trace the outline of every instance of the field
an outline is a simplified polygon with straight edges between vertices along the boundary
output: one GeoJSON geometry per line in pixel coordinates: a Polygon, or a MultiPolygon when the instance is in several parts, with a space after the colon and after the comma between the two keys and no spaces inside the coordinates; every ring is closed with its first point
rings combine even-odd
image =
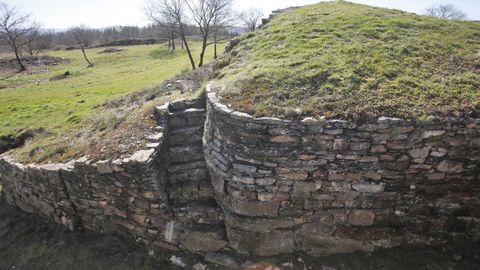
{"type": "MultiPolygon", "coordinates": [[[[90,49],[86,52],[95,67],[86,69],[87,65],[80,51],[49,51],[48,56],[66,59],[55,65],[32,66],[29,72],[16,74],[9,70],[3,69],[0,82],[0,137],[10,135],[15,136],[26,130],[32,130],[38,133],[36,139],[28,141],[26,147],[15,151],[20,160],[42,162],[55,155],[70,152],[65,148],[78,147],[61,141],[71,140],[71,132],[90,126],[84,133],[93,133],[97,128],[102,131],[116,128],[127,117],[115,109],[116,103],[110,104],[108,108],[103,107],[106,102],[120,99],[139,91],[152,90],[166,80],[174,77],[191,68],[185,52],[180,50],[170,53],[164,45],[145,45],[141,46],[120,47],[122,51],[114,53],[99,53],[106,48],[90,49]],[[68,71],[72,75],[52,81],[52,77],[61,75],[68,71]]],[[[169,92],[155,102],[163,102],[179,98],[183,94],[176,92],[169,92]]],[[[199,55],[199,43],[192,43],[194,55],[199,55]]],[[[210,61],[214,54],[209,49],[205,59],[210,61]]],[[[128,107],[128,101],[123,100],[121,106],[128,107]]],[[[156,93],[146,100],[152,100],[158,97],[156,93]]],[[[75,149],[79,152],[85,149],[75,149]]],[[[139,107],[146,104],[137,104],[139,107]]],[[[69,155],[74,156],[76,152],[69,155]]]]}
{"type": "Polygon", "coordinates": [[[236,109],[260,116],[273,116],[286,117],[298,115],[310,116],[359,120],[370,120],[379,116],[423,119],[429,116],[467,116],[480,117],[480,23],[453,21],[422,16],[395,10],[372,7],[340,1],[321,3],[284,12],[276,16],[265,28],[246,36],[230,55],[222,60],[229,64],[215,84],[226,104],[231,104],[236,109]]]}

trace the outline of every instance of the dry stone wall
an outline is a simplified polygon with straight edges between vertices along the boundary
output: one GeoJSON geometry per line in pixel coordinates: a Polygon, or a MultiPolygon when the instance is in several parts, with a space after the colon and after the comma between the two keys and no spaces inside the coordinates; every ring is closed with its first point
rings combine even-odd
{"type": "Polygon", "coordinates": [[[327,121],[310,118],[294,121],[269,118],[254,118],[247,114],[233,111],[219,102],[214,93],[208,93],[208,116],[204,138],[205,154],[217,200],[224,210],[229,241],[234,248],[245,254],[271,255],[301,250],[316,255],[388,247],[408,243],[430,243],[449,239],[461,235],[478,239],[480,233],[480,119],[434,119],[421,123],[381,117],[376,123],[359,125],[345,121],[335,120],[327,121]]]}
{"type": "Polygon", "coordinates": [[[315,255],[356,251],[369,251],[377,247],[389,247],[409,243],[436,243],[460,237],[480,239],[480,119],[430,119],[422,123],[382,117],[374,123],[358,124],[344,121],[307,118],[292,121],[270,118],[255,118],[247,114],[233,111],[220,103],[214,93],[208,93],[206,100],[202,99],[179,101],[157,108],[158,127],[148,138],[150,143],[130,158],[92,162],[84,158],[66,164],[20,165],[6,155],[0,156],[0,179],[7,201],[25,211],[38,214],[72,229],[86,228],[97,231],[121,233],[153,248],[199,252],[213,252],[231,248],[244,254],[265,256],[302,251],[315,255]]]}
{"type": "Polygon", "coordinates": [[[0,156],[0,183],[3,187],[7,201],[25,211],[37,214],[73,229],[84,228],[104,232],[116,232],[145,243],[153,248],[182,249],[194,252],[211,251],[218,251],[227,245],[222,211],[215,202],[212,189],[208,177],[202,149],[203,126],[205,121],[205,101],[200,99],[175,102],[157,108],[157,118],[159,125],[148,138],[150,142],[143,150],[126,159],[110,160],[91,162],[84,158],[66,164],[32,165],[27,166],[17,163],[7,155],[0,156]],[[206,239],[205,234],[211,236],[206,239]]]}

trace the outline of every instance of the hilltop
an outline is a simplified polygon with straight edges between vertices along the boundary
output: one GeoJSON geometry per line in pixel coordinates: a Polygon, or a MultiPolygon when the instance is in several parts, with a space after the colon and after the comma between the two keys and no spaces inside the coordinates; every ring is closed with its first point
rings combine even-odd
{"type": "Polygon", "coordinates": [[[310,116],[356,120],[368,120],[380,116],[400,117],[410,119],[421,119],[431,115],[438,116],[479,117],[480,105],[480,24],[472,22],[445,20],[393,10],[373,7],[341,1],[323,3],[287,10],[277,15],[262,29],[242,37],[238,45],[222,61],[227,65],[214,83],[214,89],[218,91],[224,102],[235,109],[259,116],[287,117],[300,114],[310,116]]]}

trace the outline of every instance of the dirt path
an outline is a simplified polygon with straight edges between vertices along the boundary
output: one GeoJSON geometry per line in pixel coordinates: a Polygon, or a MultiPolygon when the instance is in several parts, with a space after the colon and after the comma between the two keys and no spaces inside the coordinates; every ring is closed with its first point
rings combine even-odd
{"type": "MultiPolygon", "coordinates": [[[[62,270],[66,269],[71,270],[127,270],[191,269],[194,264],[200,263],[210,269],[225,269],[203,262],[201,257],[180,253],[174,254],[168,252],[151,256],[147,255],[148,251],[139,246],[112,235],[104,235],[91,232],[69,232],[60,226],[48,225],[37,217],[19,212],[0,199],[0,270],[62,270]],[[181,258],[189,267],[183,268],[172,265],[169,260],[173,254],[181,258]]],[[[302,254],[255,260],[263,260],[282,266],[284,270],[293,269],[306,270],[381,269],[391,270],[416,269],[434,270],[447,269],[480,269],[480,243],[474,244],[456,243],[458,244],[432,249],[415,249],[399,248],[367,254],[359,253],[315,258],[302,254]]],[[[240,262],[245,262],[246,258],[235,258],[240,262]]]]}

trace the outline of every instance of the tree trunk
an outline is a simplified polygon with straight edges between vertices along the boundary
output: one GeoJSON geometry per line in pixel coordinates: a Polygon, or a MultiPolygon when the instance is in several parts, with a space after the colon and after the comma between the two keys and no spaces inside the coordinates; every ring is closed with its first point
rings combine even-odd
{"type": "Polygon", "coordinates": [[[14,44],[12,47],[14,51],[16,59],[20,67],[19,71],[22,72],[20,71],[25,71],[27,70],[25,65],[24,64],[21,59],[19,50],[18,49],[14,44]]]}
{"type": "Polygon", "coordinates": [[[214,31],[214,59],[217,59],[217,31],[214,31]]]}
{"type": "Polygon", "coordinates": [[[170,37],[172,44],[172,53],[176,48],[175,43],[175,39],[173,31],[170,33],[170,37]]]}
{"type": "Polygon", "coordinates": [[[200,58],[198,67],[202,67],[204,62],[204,57],[207,45],[208,34],[204,34],[203,36],[202,47],[200,55],[200,58]]]}
{"type": "Polygon", "coordinates": [[[187,51],[188,56],[191,64],[192,65],[192,69],[194,70],[196,69],[195,62],[193,58],[192,54],[189,47],[184,33],[182,29],[182,38],[183,44],[184,44],[187,51]]]}
{"type": "Polygon", "coordinates": [[[84,47],[85,46],[81,46],[81,50],[85,59],[88,64],[88,68],[93,67],[93,65],[89,60],[87,57],[84,47]]]}
{"type": "Polygon", "coordinates": [[[169,37],[168,42],[168,48],[170,51],[171,45],[171,40],[169,37]]]}

